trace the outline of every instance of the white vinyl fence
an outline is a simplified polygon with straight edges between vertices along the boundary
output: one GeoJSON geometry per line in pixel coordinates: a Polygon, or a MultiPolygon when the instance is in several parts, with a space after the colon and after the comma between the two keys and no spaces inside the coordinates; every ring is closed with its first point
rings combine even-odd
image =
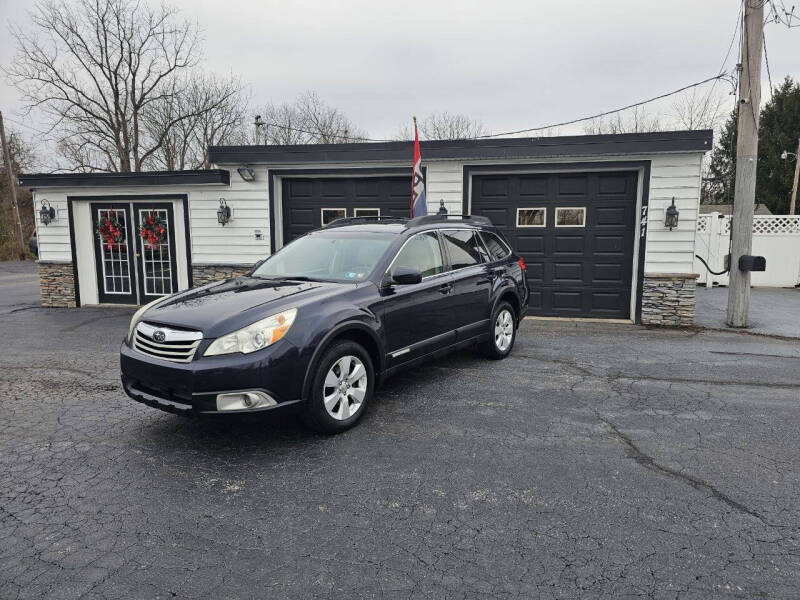
{"type": "MultiPolygon", "coordinates": [[[[752,272],[751,282],[754,287],[793,287],[800,284],[800,216],[772,215],[768,216],[755,216],[753,226],[753,254],[766,257],[766,272],[752,272]]],[[[731,217],[720,213],[699,215],[697,224],[695,252],[707,262],[712,270],[718,272],[724,270],[724,258],[729,248],[731,217]]],[[[710,287],[714,285],[728,285],[729,279],[728,274],[712,275],[696,257],[694,264],[695,272],[701,274],[697,282],[710,287]]]]}

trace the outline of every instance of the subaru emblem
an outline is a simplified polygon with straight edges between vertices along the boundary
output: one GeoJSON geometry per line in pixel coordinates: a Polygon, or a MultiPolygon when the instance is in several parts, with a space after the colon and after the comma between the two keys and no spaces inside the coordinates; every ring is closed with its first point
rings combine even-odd
{"type": "Polygon", "coordinates": [[[157,342],[161,343],[165,341],[166,333],[162,330],[156,330],[153,334],[153,340],[157,342]]]}

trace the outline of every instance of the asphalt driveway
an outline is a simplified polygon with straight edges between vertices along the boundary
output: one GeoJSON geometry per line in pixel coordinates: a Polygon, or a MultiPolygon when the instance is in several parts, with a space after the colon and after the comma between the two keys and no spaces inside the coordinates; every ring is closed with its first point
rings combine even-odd
{"type": "Polygon", "coordinates": [[[36,263],[32,261],[0,261],[0,315],[40,305],[38,269],[36,263]]]}
{"type": "MultiPolygon", "coordinates": [[[[800,288],[751,288],[749,319],[751,324],[745,331],[751,333],[800,339],[800,288]]],[[[726,316],[729,287],[712,287],[698,286],[696,297],[696,310],[695,325],[712,329],[727,329],[726,316]]]]}
{"type": "Polygon", "coordinates": [[[656,331],[634,326],[525,321],[513,356],[495,364],[465,351],[388,381],[359,427],[335,438],[310,434],[291,419],[189,420],[140,406],[124,397],[118,379],[117,348],[132,311],[125,309],[27,309],[0,315],[0,574],[0,598],[630,598],[797,598],[800,594],[800,343],[724,332],[656,331]]]}

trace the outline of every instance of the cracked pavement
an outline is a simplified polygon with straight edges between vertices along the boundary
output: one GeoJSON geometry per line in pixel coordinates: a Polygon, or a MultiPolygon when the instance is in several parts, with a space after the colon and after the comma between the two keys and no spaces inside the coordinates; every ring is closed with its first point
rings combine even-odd
{"type": "Polygon", "coordinates": [[[467,350],[388,380],[358,428],[336,437],[323,437],[307,432],[291,418],[186,419],[133,403],[120,390],[117,349],[132,309],[29,309],[0,315],[0,408],[0,598],[316,598],[795,598],[800,596],[800,449],[800,343],[725,332],[661,331],[615,324],[524,321],[512,356],[492,363],[467,350]]]}

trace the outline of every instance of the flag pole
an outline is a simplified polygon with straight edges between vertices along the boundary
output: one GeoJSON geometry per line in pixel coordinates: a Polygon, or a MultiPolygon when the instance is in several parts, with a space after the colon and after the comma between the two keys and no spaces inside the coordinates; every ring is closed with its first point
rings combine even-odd
{"type": "MultiPolygon", "coordinates": [[[[414,218],[414,195],[415,173],[415,164],[412,158],[412,174],[411,197],[410,208],[409,212],[410,218],[414,218]]],[[[417,132],[417,116],[412,116],[414,127],[414,133],[413,131],[415,148],[416,148],[417,132]]]]}

